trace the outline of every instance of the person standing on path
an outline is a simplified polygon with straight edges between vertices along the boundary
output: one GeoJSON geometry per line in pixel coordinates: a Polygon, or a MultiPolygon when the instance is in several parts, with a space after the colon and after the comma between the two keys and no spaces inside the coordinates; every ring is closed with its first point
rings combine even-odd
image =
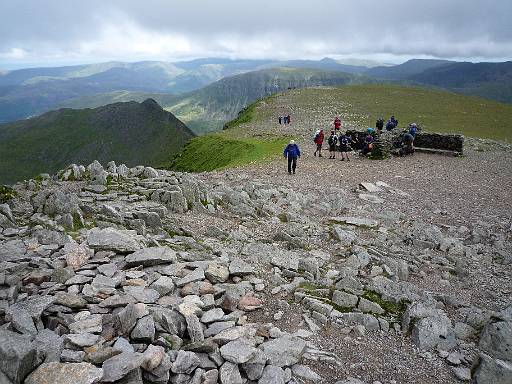
{"type": "Polygon", "coordinates": [[[282,122],[283,117],[281,116],[279,116],[278,119],[279,124],[280,124],[281,126],[282,122]]]}
{"type": "Polygon", "coordinates": [[[340,129],[341,125],[341,121],[339,117],[337,115],[334,121],[334,124],[335,132],[338,132],[340,129]]]}
{"type": "Polygon", "coordinates": [[[318,155],[317,154],[318,152],[319,157],[323,157],[322,156],[321,152],[324,139],[324,136],[323,129],[321,129],[320,132],[315,135],[314,142],[316,145],[316,149],[314,153],[314,156],[318,155]]]}
{"type": "Polygon", "coordinates": [[[328,139],[329,151],[329,159],[335,159],[337,142],[338,142],[338,138],[334,131],[331,131],[331,134],[328,139]]]}
{"type": "Polygon", "coordinates": [[[285,147],[283,154],[286,159],[287,157],[288,163],[288,174],[295,174],[296,170],[297,160],[300,156],[300,150],[298,146],[295,142],[294,140],[290,140],[289,144],[285,147]]]}
{"type": "Polygon", "coordinates": [[[339,138],[341,157],[343,158],[340,160],[344,161],[345,160],[350,161],[348,153],[349,151],[349,145],[351,144],[351,140],[348,132],[344,134],[339,138]]]}

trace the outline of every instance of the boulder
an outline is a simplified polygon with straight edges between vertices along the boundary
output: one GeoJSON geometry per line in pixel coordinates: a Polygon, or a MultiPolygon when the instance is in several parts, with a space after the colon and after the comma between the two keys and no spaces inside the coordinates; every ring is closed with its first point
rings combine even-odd
{"type": "Polygon", "coordinates": [[[481,354],[480,359],[480,363],[474,373],[474,378],[475,384],[510,384],[512,381],[512,362],[498,359],[494,359],[485,354],[481,354]]]}
{"type": "Polygon", "coordinates": [[[25,378],[37,365],[37,353],[31,341],[31,337],[13,332],[4,329],[0,329],[0,371],[14,384],[21,384],[25,378]]]}
{"type": "Polygon", "coordinates": [[[487,353],[491,356],[497,359],[512,361],[512,320],[508,320],[502,321],[497,319],[493,319],[485,326],[481,334],[479,344],[479,348],[487,353]]]}
{"type": "Polygon", "coordinates": [[[89,363],[68,363],[50,362],[41,365],[26,378],[25,383],[26,384],[90,384],[96,383],[103,377],[103,370],[89,363]]]}
{"type": "Polygon", "coordinates": [[[245,382],[242,378],[237,364],[232,363],[227,361],[220,367],[220,382],[223,384],[242,384],[245,382]]]}
{"type": "Polygon", "coordinates": [[[200,359],[194,354],[196,353],[179,350],[176,359],[173,363],[171,369],[172,373],[181,373],[190,374],[198,367],[200,363],[200,359]]]}
{"type": "Polygon", "coordinates": [[[286,335],[282,337],[269,341],[263,343],[259,346],[267,356],[270,364],[278,367],[289,366],[293,365],[299,362],[306,346],[306,343],[300,338],[286,335]]]}
{"type": "Polygon", "coordinates": [[[141,248],[141,244],[135,231],[127,230],[118,230],[111,228],[106,228],[102,229],[94,228],[89,233],[87,241],[88,245],[95,250],[112,251],[120,253],[127,253],[136,251],[141,248]]]}
{"type": "Polygon", "coordinates": [[[247,340],[242,339],[238,339],[230,342],[224,345],[220,348],[220,352],[223,358],[227,361],[232,362],[236,364],[242,364],[248,362],[257,353],[257,349],[252,346],[247,340]]]}
{"type": "Polygon", "coordinates": [[[129,373],[134,370],[138,368],[144,363],[145,359],[143,354],[135,352],[124,352],[119,354],[104,361],[102,365],[103,373],[102,382],[114,382],[123,378],[129,373]]]}
{"type": "Polygon", "coordinates": [[[258,382],[258,384],[286,384],[286,377],[285,373],[283,369],[279,367],[271,365],[267,365],[264,369],[261,377],[258,382]]]}
{"type": "Polygon", "coordinates": [[[144,248],[136,251],[125,258],[128,267],[139,266],[148,267],[163,264],[167,264],[176,262],[177,258],[175,251],[167,247],[152,247],[150,248],[144,248]]]}

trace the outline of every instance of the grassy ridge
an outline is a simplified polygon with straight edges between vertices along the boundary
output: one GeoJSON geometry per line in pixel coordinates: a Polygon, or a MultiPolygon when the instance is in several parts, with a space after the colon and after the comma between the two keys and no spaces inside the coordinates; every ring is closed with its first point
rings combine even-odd
{"type": "Polygon", "coordinates": [[[360,116],[357,121],[361,127],[374,127],[375,121],[379,116],[387,118],[392,114],[396,115],[402,127],[409,123],[414,122],[421,124],[425,130],[432,132],[449,133],[458,133],[473,137],[501,140],[512,142],[512,105],[495,102],[478,98],[435,89],[415,87],[407,87],[392,85],[354,85],[328,89],[308,89],[293,95],[293,104],[308,108],[312,108],[319,104],[326,103],[345,105],[344,112],[360,116]]]}

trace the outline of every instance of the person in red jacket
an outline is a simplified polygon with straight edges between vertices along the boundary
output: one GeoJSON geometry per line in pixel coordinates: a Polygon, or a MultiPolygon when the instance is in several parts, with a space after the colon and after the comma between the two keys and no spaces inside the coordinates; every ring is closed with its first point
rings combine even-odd
{"type": "Polygon", "coordinates": [[[318,155],[317,154],[318,152],[319,157],[323,157],[322,156],[321,152],[324,139],[324,133],[322,128],[315,136],[314,141],[316,145],[316,149],[314,153],[314,156],[318,155]]]}
{"type": "Polygon", "coordinates": [[[341,121],[339,117],[337,116],[334,121],[334,127],[336,132],[338,132],[340,129],[341,125],[341,121]]]}

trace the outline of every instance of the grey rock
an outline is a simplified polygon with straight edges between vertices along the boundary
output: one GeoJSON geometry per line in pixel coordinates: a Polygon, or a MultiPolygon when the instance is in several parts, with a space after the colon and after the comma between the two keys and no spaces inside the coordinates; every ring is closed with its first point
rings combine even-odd
{"type": "Polygon", "coordinates": [[[380,305],[364,298],[360,298],[359,301],[358,308],[361,312],[366,313],[382,314],[385,313],[385,312],[380,305]]]}
{"type": "Polygon", "coordinates": [[[154,303],[159,299],[160,295],[156,290],[150,288],[146,288],[142,286],[124,286],[123,288],[126,294],[132,296],[136,301],[149,304],[154,303]]]}
{"type": "Polygon", "coordinates": [[[204,337],[209,337],[217,335],[217,334],[226,329],[231,328],[235,326],[235,322],[233,321],[228,321],[224,322],[219,322],[211,323],[208,327],[204,333],[204,337]]]}
{"type": "Polygon", "coordinates": [[[206,324],[216,322],[222,320],[224,316],[224,311],[220,308],[214,308],[208,311],[207,311],[203,314],[200,321],[206,324]]]}
{"type": "Polygon", "coordinates": [[[236,364],[242,364],[248,362],[257,352],[256,348],[255,348],[246,340],[242,339],[238,339],[230,342],[222,346],[220,350],[222,357],[226,360],[232,362],[236,364]]]}
{"type": "Polygon", "coordinates": [[[293,375],[298,378],[303,380],[308,381],[315,383],[316,383],[322,380],[321,376],[320,376],[315,372],[312,370],[307,366],[299,364],[296,364],[291,367],[293,375]]]}
{"type": "Polygon", "coordinates": [[[243,337],[250,338],[254,336],[256,332],[253,328],[246,327],[242,326],[234,326],[236,327],[229,328],[222,331],[213,337],[213,339],[218,345],[223,345],[231,341],[236,340],[243,337]]]}
{"type": "Polygon", "coordinates": [[[263,351],[257,348],[255,355],[249,360],[245,363],[241,365],[242,368],[245,372],[249,380],[258,380],[262,375],[267,362],[267,357],[263,351]]]}
{"type": "Polygon", "coordinates": [[[254,272],[254,268],[249,264],[241,259],[237,258],[234,258],[229,265],[229,273],[234,276],[243,276],[247,275],[255,273],[254,272]]]}
{"type": "Polygon", "coordinates": [[[80,363],[84,361],[86,355],[84,351],[79,351],[67,349],[63,349],[61,352],[60,362],[76,363],[80,363]]]}
{"type": "Polygon", "coordinates": [[[286,335],[282,337],[269,341],[263,343],[259,346],[267,356],[270,364],[278,367],[289,366],[293,365],[299,362],[306,346],[306,344],[301,338],[286,335]]]}
{"type": "Polygon", "coordinates": [[[98,266],[97,268],[99,272],[108,277],[113,277],[118,270],[118,268],[116,264],[112,263],[106,263],[108,264],[103,264],[98,266]]]}
{"type": "Polygon", "coordinates": [[[258,384],[286,384],[285,377],[285,373],[283,369],[279,367],[271,365],[267,365],[264,369],[261,377],[258,381],[258,384]]]}
{"type": "Polygon", "coordinates": [[[64,341],[64,346],[67,348],[73,348],[80,347],[78,348],[88,347],[93,345],[97,343],[99,339],[99,336],[91,333],[81,333],[79,334],[69,334],[65,336],[64,341]]]}
{"type": "Polygon", "coordinates": [[[497,319],[493,319],[485,326],[481,334],[479,344],[479,348],[486,352],[491,356],[498,359],[512,361],[512,320],[501,321],[497,319]]]}
{"type": "Polygon", "coordinates": [[[25,381],[25,384],[92,384],[97,382],[103,377],[103,370],[88,363],[65,363],[51,362],[42,364],[33,372],[29,375],[25,381]]]}
{"type": "Polygon", "coordinates": [[[230,362],[225,362],[220,369],[220,380],[222,384],[242,384],[245,382],[242,378],[237,364],[234,364],[230,362]]]}
{"type": "Polygon", "coordinates": [[[10,322],[13,328],[22,334],[35,335],[37,334],[37,329],[31,316],[29,312],[23,308],[13,308],[14,306],[9,308],[6,314],[6,320],[10,322]]]}
{"type": "Polygon", "coordinates": [[[356,241],[357,237],[353,231],[344,229],[339,225],[334,225],[332,229],[332,234],[335,239],[342,245],[347,246],[352,244],[356,241]]]}
{"type": "Polygon", "coordinates": [[[171,375],[171,371],[172,363],[171,359],[169,355],[164,353],[163,357],[160,364],[152,369],[148,369],[144,368],[144,378],[148,381],[152,383],[168,383],[171,375]]]}
{"type": "Polygon", "coordinates": [[[123,230],[118,230],[111,228],[98,229],[94,228],[89,233],[87,241],[89,246],[90,247],[96,250],[115,251],[113,252],[125,253],[137,251],[142,247],[135,231],[123,230]]]}
{"type": "Polygon", "coordinates": [[[32,345],[36,349],[37,353],[37,360],[47,363],[50,362],[59,362],[62,349],[63,349],[63,339],[59,335],[52,331],[48,329],[43,329],[35,337],[32,345]]]}
{"type": "Polygon", "coordinates": [[[114,348],[115,349],[122,352],[135,352],[134,348],[127,339],[123,338],[124,337],[119,337],[116,341],[113,346],[114,348]]]}
{"type": "Polygon", "coordinates": [[[144,362],[142,368],[147,371],[153,371],[161,364],[163,360],[166,355],[164,347],[159,346],[149,345],[147,349],[143,352],[144,358],[144,362]]]}
{"type": "Polygon", "coordinates": [[[134,304],[136,303],[135,298],[129,295],[114,295],[112,296],[111,296],[99,303],[99,306],[103,308],[109,308],[124,307],[128,305],[129,304],[134,304]]]}
{"type": "Polygon", "coordinates": [[[131,339],[136,342],[145,343],[150,343],[154,341],[155,335],[155,324],[152,316],[148,315],[138,320],[134,328],[131,333],[131,339]]]}
{"type": "Polygon", "coordinates": [[[29,372],[30,373],[37,365],[37,355],[36,350],[32,344],[31,337],[6,330],[0,328],[0,371],[14,384],[21,384],[29,372]]]}
{"type": "Polygon", "coordinates": [[[176,285],[179,287],[182,287],[187,284],[192,282],[204,280],[205,278],[204,272],[202,269],[198,268],[193,271],[189,273],[185,276],[181,278],[176,281],[176,285]]]}
{"type": "Polygon", "coordinates": [[[469,368],[463,367],[452,367],[452,370],[455,375],[459,380],[467,382],[471,381],[471,371],[469,368]]]}
{"type": "Polygon", "coordinates": [[[144,267],[154,266],[156,265],[174,263],[177,259],[176,252],[170,248],[166,247],[152,247],[150,248],[144,248],[137,251],[129,255],[127,255],[125,259],[128,267],[136,266],[141,265],[144,267]]]}
{"type": "Polygon", "coordinates": [[[444,312],[439,312],[433,316],[422,318],[415,322],[411,334],[411,339],[420,349],[430,349],[434,348],[442,341],[448,337],[451,329],[451,322],[444,312]]]}
{"type": "Polygon", "coordinates": [[[70,332],[79,334],[80,333],[101,333],[103,328],[102,323],[102,315],[98,314],[91,314],[84,319],[73,322],[73,323],[69,324],[69,328],[70,332]]]}
{"type": "Polygon", "coordinates": [[[226,282],[229,277],[229,268],[224,265],[217,263],[210,263],[205,271],[205,277],[213,284],[226,282]]]}
{"type": "Polygon", "coordinates": [[[342,216],[344,217],[336,217],[330,218],[330,221],[338,223],[342,223],[351,225],[359,227],[375,228],[379,226],[379,222],[375,220],[366,218],[352,217],[342,216]]]}
{"type": "Polygon", "coordinates": [[[198,367],[200,363],[200,359],[194,354],[196,353],[179,350],[176,359],[173,363],[171,369],[172,373],[181,373],[190,374],[198,367]]]}
{"type": "Polygon", "coordinates": [[[475,372],[474,373],[474,380],[476,384],[510,384],[512,381],[512,362],[498,359],[493,359],[489,356],[485,354],[481,354],[480,359],[480,363],[475,372]]]}
{"type": "Polygon", "coordinates": [[[62,253],[66,260],[67,266],[71,268],[76,271],[90,259],[93,255],[94,251],[85,245],[81,244],[72,243],[68,243],[64,245],[62,253]]]}
{"type": "Polygon", "coordinates": [[[103,372],[102,382],[114,382],[123,378],[130,372],[140,367],[144,362],[144,358],[143,354],[135,352],[124,352],[103,362],[102,368],[103,372]]]}
{"type": "Polygon", "coordinates": [[[297,255],[291,252],[286,252],[281,250],[273,255],[270,261],[272,265],[276,266],[282,269],[292,270],[293,271],[297,271],[299,267],[299,259],[297,255]]]}
{"type": "Polygon", "coordinates": [[[212,369],[207,371],[202,374],[202,380],[201,384],[217,384],[218,380],[219,372],[217,369],[212,369]]]}
{"type": "Polygon", "coordinates": [[[353,308],[357,305],[358,301],[359,300],[357,296],[341,291],[335,290],[332,297],[332,302],[337,305],[341,307],[348,308],[353,308]]]}
{"type": "Polygon", "coordinates": [[[160,296],[164,296],[168,294],[173,292],[175,288],[174,282],[173,282],[172,278],[166,276],[162,276],[156,280],[150,287],[158,292],[160,296]]]}
{"type": "Polygon", "coordinates": [[[69,308],[73,308],[78,309],[83,308],[87,306],[87,301],[82,297],[75,294],[72,294],[63,292],[59,292],[55,294],[55,302],[53,303],[65,306],[69,308]]]}
{"type": "Polygon", "coordinates": [[[119,322],[120,330],[121,334],[126,335],[130,334],[139,319],[143,317],[148,315],[149,313],[146,307],[143,303],[139,303],[135,304],[128,304],[123,310],[118,313],[117,318],[119,322]]]}
{"type": "Polygon", "coordinates": [[[185,316],[185,320],[187,325],[187,329],[191,340],[193,342],[203,341],[204,339],[204,335],[202,325],[198,317],[197,316],[192,314],[193,315],[189,315],[185,316]]]}

